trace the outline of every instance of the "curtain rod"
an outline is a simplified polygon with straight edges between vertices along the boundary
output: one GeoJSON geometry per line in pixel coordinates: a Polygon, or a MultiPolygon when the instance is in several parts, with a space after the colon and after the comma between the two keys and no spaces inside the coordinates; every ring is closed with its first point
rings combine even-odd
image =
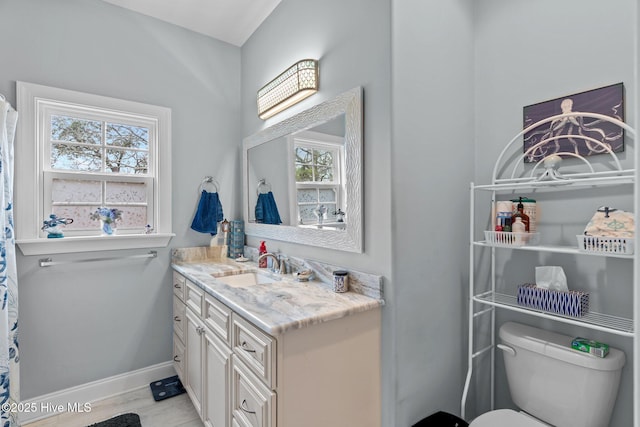
{"type": "Polygon", "coordinates": [[[69,264],[89,262],[94,262],[116,260],[121,260],[141,258],[157,258],[157,251],[150,251],[146,254],[134,255],[122,257],[109,257],[99,258],[85,259],[70,261],[54,261],[50,258],[44,258],[39,260],[39,267],[45,267],[57,265],[69,264]]]}

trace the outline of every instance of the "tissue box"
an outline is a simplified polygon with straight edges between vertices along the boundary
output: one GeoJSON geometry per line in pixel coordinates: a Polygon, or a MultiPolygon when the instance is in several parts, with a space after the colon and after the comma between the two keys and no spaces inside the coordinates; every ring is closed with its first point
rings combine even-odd
{"type": "Polygon", "coordinates": [[[589,295],[587,292],[571,290],[567,291],[557,291],[537,287],[535,284],[524,284],[518,286],[517,299],[518,305],[524,306],[530,308],[558,314],[566,316],[579,317],[583,316],[588,313],[589,305],[589,295]]]}

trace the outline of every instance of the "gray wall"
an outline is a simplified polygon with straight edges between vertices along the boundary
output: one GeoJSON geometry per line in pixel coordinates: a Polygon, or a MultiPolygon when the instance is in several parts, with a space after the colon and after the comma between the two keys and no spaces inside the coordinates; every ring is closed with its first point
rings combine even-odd
{"type": "MultiPolygon", "coordinates": [[[[391,232],[390,161],[390,63],[390,0],[329,0],[320,2],[312,0],[283,0],[273,13],[242,47],[242,135],[245,137],[296,113],[358,86],[362,86],[364,93],[364,223],[364,254],[356,254],[267,240],[267,247],[271,252],[278,249],[287,254],[324,261],[384,276],[386,306],[383,311],[383,398],[385,402],[384,425],[398,425],[390,415],[396,400],[389,395],[394,393],[393,366],[395,355],[393,323],[394,292],[391,280],[391,232]],[[264,122],[257,117],[256,104],[256,91],[296,61],[307,57],[319,59],[320,75],[320,91],[294,107],[264,122]]],[[[259,239],[251,237],[247,239],[250,245],[257,246],[259,239]]]]}
{"type": "MultiPolygon", "coordinates": [[[[0,56],[2,60],[0,90],[15,106],[15,81],[19,80],[164,106],[172,108],[173,176],[173,230],[176,234],[169,247],[207,245],[210,237],[188,229],[198,200],[197,188],[205,175],[213,175],[221,185],[221,197],[226,217],[232,219],[239,214],[233,193],[239,190],[240,92],[240,48],[95,0],[1,0],[0,7],[0,56]]],[[[171,360],[172,338],[169,248],[162,248],[156,260],[92,263],[42,268],[37,266],[38,256],[18,257],[20,303],[21,397],[25,399],[171,360]]],[[[145,253],[141,250],[84,254],[52,255],[55,261],[145,253]]]]}
{"type": "Polygon", "coordinates": [[[472,1],[462,0],[439,2],[438,6],[419,0],[393,0],[392,21],[392,168],[393,280],[395,296],[395,321],[393,327],[396,350],[395,364],[397,391],[395,406],[397,412],[393,426],[408,426],[439,409],[458,414],[463,376],[462,362],[465,358],[465,293],[468,274],[468,189],[473,170],[473,43],[472,1]]]}
{"type": "MultiPolygon", "coordinates": [[[[636,82],[634,78],[634,65],[637,60],[635,42],[637,23],[637,2],[633,0],[615,0],[610,2],[573,0],[559,2],[551,0],[486,0],[475,4],[475,137],[476,145],[475,182],[487,182],[496,157],[508,140],[522,128],[522,106],[623,81],[626,89],[625,115],[628,123],[635,125],[636,82]]],[[[570,287],[591,291],[592,310],[631,317],[631,263],[627,260],[610,260],[554,254],[524,254],[518,251],[501,252],[497,271],[503,271],[500,283],[511,285],[534,280],[534,265],[561,265],[565,270],[570,287]]],[[[550,197],[539,195],[538,199],[542,200],[541,233],[546,243],[575,244],[575,234],[580,234],[588,220],[598,206],[609,204],[632,210],[629,200],[630,189],[625,193],[610,189],[588,192],[589,200],[580,192],[569,192],[550,197]]],[[[585,336],[605,342],[624,350],[630,364],[632,340],[525,316],[521,317],[501,312],[497,324],[510,319],[574,336],[585,336]]],[[[632,425],[632,371],[628,365],[623,372],[623,379],[611,427],[624,427],[632,425]]],[[[511,406],[502,368],[502,358],[498,355],[497,407],[511,406]]],[[[476,225],[483,230],[489,218],[488,204],[476,225]]],[[[486,410],[486,393],[479,392],[478,411],[486,410]]],[[[627,167],[632,159],[632,151],[628,149],[622,156],[627,167]]]]}

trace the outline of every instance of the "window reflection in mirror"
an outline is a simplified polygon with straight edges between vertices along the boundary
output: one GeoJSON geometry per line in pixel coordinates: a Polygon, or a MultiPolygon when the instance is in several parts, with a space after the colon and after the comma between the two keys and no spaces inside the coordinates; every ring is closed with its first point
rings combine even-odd
{"type": "MultiPolygon", "coordinates": [[[[251,148],[248,153],[249,205],[249,222],[256,222],[256,205],[260,193],[272,192],[277,210],[283,225],[296,226],[306,228],[329,228],[337,230],[345,230],[348,220],[344,215],[346,209],[345,146],[344,142],[345,126],[345,115],[341,114],[336,117],[315,127],[278,138],[251,148]],[[260,185],[262,179],[264,184],[260,185]]],[[[262,217],[259,213],[259,223],[262,217]]]]}

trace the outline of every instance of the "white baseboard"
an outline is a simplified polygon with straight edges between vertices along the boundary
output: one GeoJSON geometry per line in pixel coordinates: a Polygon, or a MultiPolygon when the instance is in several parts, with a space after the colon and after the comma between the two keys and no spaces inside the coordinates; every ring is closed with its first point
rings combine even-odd
{"type": "Polygon", "coordinates": [[[173,365],[173,361],[169,361],[99,380],[51,393],[21,402],[18,411],[20,424],[24,424],[59,414],[70,410],[83,411],[84,405],[149,385],[152,381],[176,375],[173,365]]]}

